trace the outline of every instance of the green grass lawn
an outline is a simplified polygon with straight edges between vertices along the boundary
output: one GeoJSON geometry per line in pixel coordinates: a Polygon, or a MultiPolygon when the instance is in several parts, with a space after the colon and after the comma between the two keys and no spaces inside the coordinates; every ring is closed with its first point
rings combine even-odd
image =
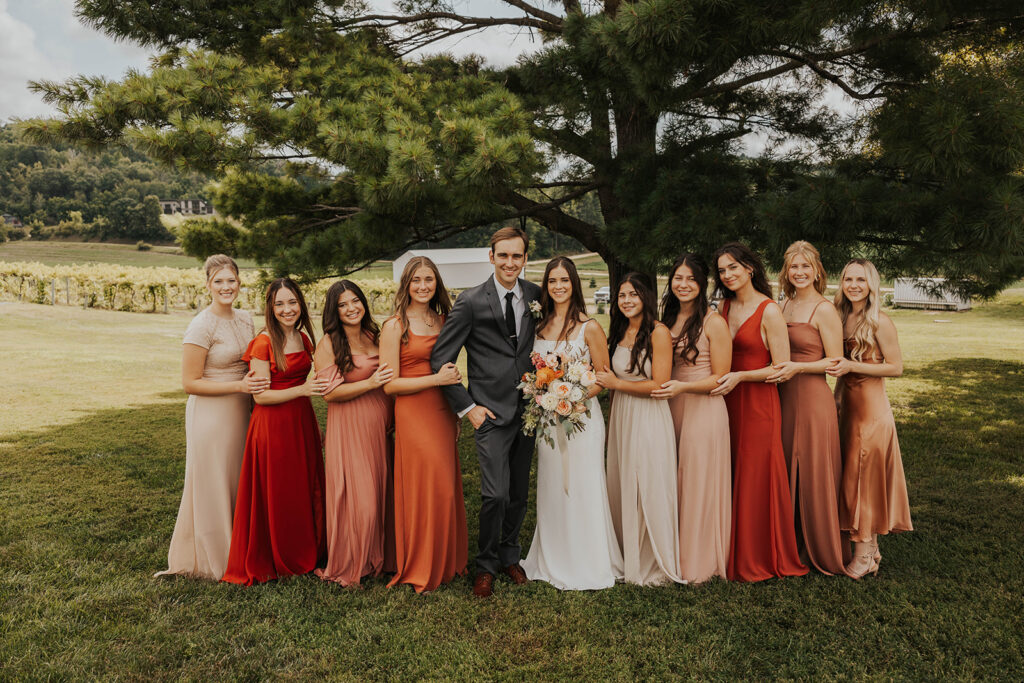
{"type": "MultiPolygon", "coordinates": [[[[465,578],[423,597],[373,581],[358,592],[303,576],[250,589],[177,578],[156,580],[151,573],[163,568],[180,496],[184,459],[184,398],[179,385],[180,340],[188,315],[147,315],[21,304],[0,304],[0,368],[10,388],[0,427],[0,679],[224,679],[497,678],[501,679],[714,677],[719,678],[1017,678],[1024,669],[1021,639],[1024,619],[1024,292],[1016,290],[967,314],[894,311],[907,363],[906,375],[888,384],[896,412],[916,531],[883,539],[880,577],[859,582],[817,575],[748,585],[717,581],[697,587],[640,588],[623,585],[597,593],[561,593],[539,582],[519,589],[500,581],[493,600],[475,601],[465,578]]],[[[472,553],[476,538],[480,481],[471,436],[465,433],[460,444],[472,553]]],[[[528,546],[534,523],[532,502],[522,537],[528,546]]]]}

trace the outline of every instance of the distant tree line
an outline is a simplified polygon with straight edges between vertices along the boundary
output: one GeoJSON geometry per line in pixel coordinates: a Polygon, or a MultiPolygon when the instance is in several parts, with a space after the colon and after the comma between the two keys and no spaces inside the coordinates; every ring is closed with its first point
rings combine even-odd
{"type": "Polygon", "coordinates": [[[133,240],[172,241],[174,237],[161,222],[159,198],[207,198],[202,189],[209,179],[193,174],[185,175],[153,162],[144,155],[129,148],[112,147],[100,152],[82,151],[66,144],[39,145],[29,143],[19,138],[12,126],[0,126],[0,214],[10,214],[20,219],[25,227],[18,229],[8,225],[0,227],[0,239],[47,239],[56,237],[98,240],[133,240]]]}

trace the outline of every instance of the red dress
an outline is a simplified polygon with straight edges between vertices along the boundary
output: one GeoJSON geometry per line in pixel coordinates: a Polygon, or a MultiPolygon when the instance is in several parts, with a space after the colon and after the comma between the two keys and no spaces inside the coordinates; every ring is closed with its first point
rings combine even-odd
{"type": "MultiPolygon", "coordinates": [[[[222,581],[246,585],[290,575],[301,575],[314,570],[325,556],[324,462],[321,453],[320,429],[309,398],[301,397],[278,405],[255,405],[249,424],[234,516],[228,566],[222,581]]],[[[271,366],[271,390],[287,389],[304,383],[311,367],[313,346],[305,334],[301,335],[306,350],[287,354],[287,370],[279,371],[274,360],[269,338],[261,333],[250,344],[242,359],[248,362],[254,358],[269,361],[271,366]]]]}
{"type": "MultiPolygon", "coordinates": [[[[778,392],[774,385],[758,382],[741,382],[725,398],[729,415],[733,473],[733,492],[732,531],[727,572],[729,580],[758,581],[774,577],[805,575],[809,570],[800,563],[793,524],[793,512],[781,435],[781,412],[778,392]]],[[[771,363],[771,356],[762,339],[760,329],[764,310],[771,301],[766,299],[740,327],[733,340],[732,372],[762,369],[771,363]]],[[[730,302],[726,300],[723,313],[727,319],[730,302]]]]}

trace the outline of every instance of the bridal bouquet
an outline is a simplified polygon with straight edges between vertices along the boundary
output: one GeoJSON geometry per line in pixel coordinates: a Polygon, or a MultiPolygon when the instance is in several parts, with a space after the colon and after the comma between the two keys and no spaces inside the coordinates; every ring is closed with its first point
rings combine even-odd
{"type": "Polygon", "coordinates": [[[591,414],[587,399],[588,389],[596,383],[596,376],[591,366],[580,357],[554,353],[544,354],[533,352],[530,359],[536,371],[524,373],[517,388],[522,391],[526,404],[523,417],[523,433],[529,435],[536,434],[554,449],[554,440],[550,430],[559,429],[568,439],[585,427],[583,420],[591,414]]]}

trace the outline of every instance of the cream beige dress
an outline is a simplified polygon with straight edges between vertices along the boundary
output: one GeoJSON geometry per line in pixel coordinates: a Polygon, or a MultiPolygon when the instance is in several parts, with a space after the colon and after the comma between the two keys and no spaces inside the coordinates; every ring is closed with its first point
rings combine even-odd
{"type": "MultiPolygon", "coordinates": [[[[179,574],[219,580],[226,570],[232,530],[233,513],[251,406],[249,394],[235,393],[222,396],[189,396],[186,406],[186,452],[184,489],[168,554],[168,569],[156,575],[179,574]]],[[[208,349],[202,379],[221,382],[236,381],[244,377],[249,368],[241,358],[254,334],[253,320],[247,312],[235,310],[233,320],[222,319],[205,308],[192,320],[182,342],[208,349]]]]}
{"type": "MultiPolygon", "coordinates": [[[[607,482],[613,526],[623,554],[625,582],[642,585],[654,585],[682,581],[677,571],[678,537],[676,433],[667,402],[617,391],[613,396],[608,429],[607,482]]],[[[628,371],[630,350],[618,345],[612,357],[612,369],[616,376],[627,381],[641,381],[650,378],[650,359],[645,362],[643,375],[628,371]]]]}

